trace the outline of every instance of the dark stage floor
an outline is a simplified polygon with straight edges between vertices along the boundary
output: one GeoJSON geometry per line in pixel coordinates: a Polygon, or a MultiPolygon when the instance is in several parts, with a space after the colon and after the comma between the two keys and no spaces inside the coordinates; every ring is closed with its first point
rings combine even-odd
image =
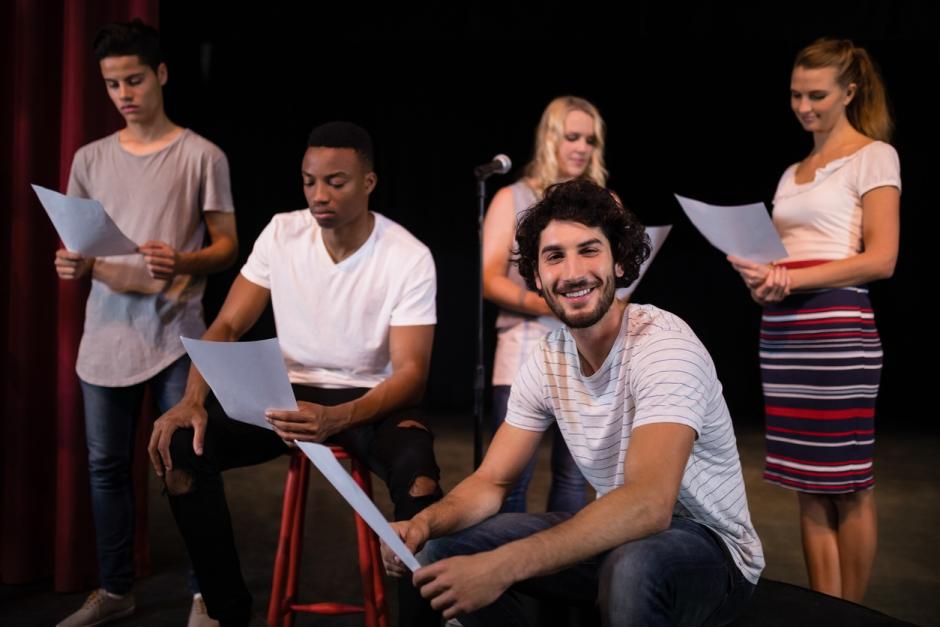
{"type": "MultiPolygon", "coordinates": [[[[934,523],[940,519],[940,468],[932,456],[940,449],[940,436],[888,434],[879,435],[876,464],[880,546],[866,605],[887,615],[921,625],[940,625],[940,549],[933,541],[934,523]]],[[[231,471],[225,479],[235,522],[243,569],[258,608],[267,608],[287,458],[254,468],[231,471]]],[[[353,551],[356,543],[349,508],[320,477],[313,478],[308,527],[301,589],[308,600],[313,597],[355,602],[359,587],[353,551]]],[[[795,495],[761,482],[763,447],[762,433],[754,427],[739,430],[738,437],[752,514],[768,558],[765,578],[801,586],[807,585],[800,548],[795,495]]],[[[150,626],[185,625],[189,607],[185,555],[167,507],[154,480],[150,486],[154,575],[141,580],[136,589],[138,614],[118,624],[150,626]]],[[[53,594],[37,584],[30,586],[0,586],[0,625],[52,625],[80,604],[85,594],[53,594]]],[[[469,417],[450,416],[438,419],[436,449],[446,490],[469,472],[472,464],[472,434],[469,417]]],[[[541,465],[528,499],[532,509],[544,504],[547,492],[547,448],[543,446],[541,465]]],[[[297,624],[343,626],[361,624],[361,618],[308,618],[300,619],[297,624]]],[[[377,501],[386,515],[392,510],[383,486],[376,484],[377,501]]],[[[755,624],[780,624],[776,612],[755,624]]],[[[765,590],[776,595],[793,594],[786,586],[779,591],[765,590]]]]}

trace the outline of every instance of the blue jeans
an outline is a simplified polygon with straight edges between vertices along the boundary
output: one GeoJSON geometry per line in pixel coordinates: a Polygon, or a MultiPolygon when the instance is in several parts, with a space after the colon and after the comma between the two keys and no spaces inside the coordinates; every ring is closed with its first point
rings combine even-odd
{"type": "Polygon", "coordinates": [[[95,523],[97,555],[101,585],[104,589],[115,594],[129,593],[133,585],[133,553],[134,507],[132,471],[132,456],[145,387],[149,384],[160,412],[165,412],[179,401],[185,389],[190,363],[188,356],[183,356],[146,382],[125,387],[104,387],[81,381],[84,405],[86,434],[89,462],[92,510],[95,523]]]}
{"type": "MultiPolygon", "coordinates": [[[[597,604],[602,624],[611,626],[722,625],[732,622],[741,614],[755,587],[738,570],[721,540],[707,528],[687,518],[673,517],[671,527],[665,531],[627,543],[557,573],[524,581],[513,586],[492,604],[460,619],[462,625],[527,625],[516,591],[538,598],[557,600],[578,605],[597,604]]],[[[425,564],[457,555],[467,555],[489,550],[549,528],[570,518],[568,513],[499,514],[461,532],[429,542],[417,558],[425,564]]]]}
{"type": "MultiPolygon", "coordinates": [[[[552,477],[547,507],[547,511],[576,513],[586,505],[587,501],[586,491],[587,483],[573,459],[556,424],[550,429],[553,438],[551,458],[551,469],[552,477]]],[[[526,512],[526,494],[533,475],[537,459],[534,455],[520,476],[515,486],[506,499],[500,511],[504,513],[515,513],[526,512]]],[[[493,386],[492,428],[494,433],[505,420],[511,386],[493,386]]]]}

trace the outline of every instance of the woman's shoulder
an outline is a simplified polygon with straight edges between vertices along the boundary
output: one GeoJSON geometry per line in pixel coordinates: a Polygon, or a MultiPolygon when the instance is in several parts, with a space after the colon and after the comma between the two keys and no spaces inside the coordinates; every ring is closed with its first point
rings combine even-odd
{"type": "Polygon", "coordinates": [[[889,143],[879,140],[872,140],[857,151],[856,155],[863,158],[868,161],[877,160],[894,161],[898,161],[898,155],[896,149],[889,143]]]}

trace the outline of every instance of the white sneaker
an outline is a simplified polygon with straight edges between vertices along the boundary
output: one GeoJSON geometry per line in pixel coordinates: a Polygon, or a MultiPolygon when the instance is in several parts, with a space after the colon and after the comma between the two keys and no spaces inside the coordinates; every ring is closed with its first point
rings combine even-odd
{"type": "Polygon", "coordinates": [[[135,602],[133,594],[129,593],[121,597],[116,597],[109,594],[103,589],[99,588],[91,593],[80,609],[58,623],[57,627],[91,627],[99,625],[131,615],[135,610],[135,602]]]}
{"type": "Polygon", "coordinates": [[[201,594],[197,594],[193,596],[193,600],[188,620],[187,627],[220,627],[220,623],[208,615],[207,609],[205,603],[201,594]]]}

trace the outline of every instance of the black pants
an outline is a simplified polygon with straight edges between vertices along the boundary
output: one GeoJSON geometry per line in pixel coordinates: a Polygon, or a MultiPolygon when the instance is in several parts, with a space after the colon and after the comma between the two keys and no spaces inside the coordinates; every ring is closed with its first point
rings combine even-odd
{"type": "MultiPolygon", "coordinates": [[[[224,625],[245,625],[250,617],[252,600],[242,576],[221,474],[223,470],[263,463],[288,452],[289,448],[274,432],[227,418],[215,398],[211,396],[207,403],[208,423],[202,456],[195,455],[192,447],[193,429],[181,429],[174,432],[170,448],[174,469],[192,478],[192,488],[184,494],[168,496],[172,511],[186,545],[210,615],[224,625]]],[[[407,420],[424,423],[413,410],[401,410],[388,415],[376,422],[351,428],[334,436],[329,442],[341,445],[352,455],[364,463],[389,486],[396,520],[408,519],[441,497],[440,487],[429,496],[413,497],[408,493],[415,479],[421,475],[439,481],[439,469],[434,459],[431,433],[426,428],[397,426],[407,420]]],[[[405,577],[399,585],[400,625],[437,624],[429,607],[405,577]]],[[[328,389],[293,385],[296,399],[324,405],[334,405],[350,401],[366,393],[367,389],[328,389]]]]}

